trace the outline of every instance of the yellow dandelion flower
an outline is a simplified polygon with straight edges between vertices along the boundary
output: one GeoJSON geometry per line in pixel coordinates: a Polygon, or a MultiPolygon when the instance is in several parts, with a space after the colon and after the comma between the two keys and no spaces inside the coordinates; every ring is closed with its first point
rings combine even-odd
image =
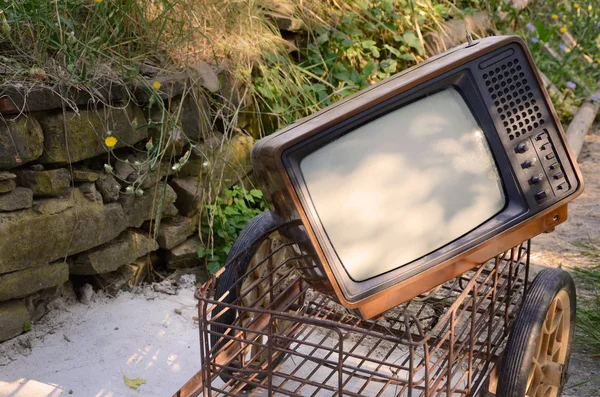
{"type": "Polygon", "coordinates": [[[563,34],[567,32],[567,28],[566,27],[562,27],[559,29],[560,33],[564,33],[563,34]]]}
{"type": "Polygon", "coordinates": [[[108,148],[112,148],[117,144],[118,140],[116,137],[112,136],[109,136],[105,138],[105,144],[108,148]]]}
{"type": "Polygon", "coordinates": [[[94,0],[96,4],[97,3],[101,3],[104,1],[102,0],[94,0]]]}
{"type": "Polygon", "coordinates": [[[154,89],[158,90],[159,88],[160,90],[161,84],[161,83],[157,81],[154,81],[152,85],[154,89]]]}
{"type": "Polygon", "coordinates": [[[597,63],[600,64],[600,59],[599,60],[598,58],[597,63]]]}
{"type": "Polygon", "coordinates": [[[579,9],[580,7],[581,6],[577,3],[576,3],[572,6],[576,9],[579,9]]]}
{"type": "Polygon", "coordinates": [[[556,14],[552,14],[551,18],[553,19],[551,20],[558,20],[559,16],[556,14]]]}

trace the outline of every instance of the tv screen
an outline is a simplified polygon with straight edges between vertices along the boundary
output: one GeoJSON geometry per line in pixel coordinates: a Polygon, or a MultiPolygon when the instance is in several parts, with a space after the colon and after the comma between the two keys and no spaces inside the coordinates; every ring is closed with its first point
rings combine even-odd
{"type": "Polygon", "coordinates": [[[300,167],[311,201],[336,254],[351,279],[358,282],[370,279],[416,260],[444,246],[478,227],[505,208],[506,199],[497,167],[484,134],[459,92],[453,88],[446,88],[381,116],[324,145],[301,160],[300,167]]]}

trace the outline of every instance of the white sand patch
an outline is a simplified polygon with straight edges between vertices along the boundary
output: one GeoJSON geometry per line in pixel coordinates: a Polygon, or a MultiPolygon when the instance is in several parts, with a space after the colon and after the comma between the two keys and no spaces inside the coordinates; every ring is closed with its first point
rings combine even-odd
{"type": "Polygon", "coordinates": [[[130,396],[171,396],[200,369],[198,325],[193,318],[197,313],[193,284],[187,284],[174,295],[159,293],[148,287],[134,293],[122,292],[113,300],[96,295],[90,305],[75,303],[56,309],[34,326],[31,332],[0,345],[0,397],[39,397],[72,396],[99,397],[130,396]],[[123,374],[129,377],[145,379],[147,383],[134,390],[124,385],[123,374]]]}

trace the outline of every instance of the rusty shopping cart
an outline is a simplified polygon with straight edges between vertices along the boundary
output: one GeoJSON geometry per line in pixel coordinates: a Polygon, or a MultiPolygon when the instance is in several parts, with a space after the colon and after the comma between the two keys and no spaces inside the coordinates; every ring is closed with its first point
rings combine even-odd
{"type": "Polygon", "coordinates": [[[280,232],[280,227],[263,232],[255,231],[245,236],[246,242],[232,250],[233,259],[198,291],[202,365],[200,372],[179,391],[179,395],[225,396],[248,395],[291,396],[479,396],[511,395],[510,383],[525,390],[528,396],[557,396],[564,383],[572,333],[575,298],[571,278],[558,268],[545,270],[531,283],[529,268],[530,241],[526,241],[469,271],[385,313],[375,320],[364,320],[327,297],[313,290],[297,268],[311,262],[303,260],[302,242],[285,240],[280,232]]]}

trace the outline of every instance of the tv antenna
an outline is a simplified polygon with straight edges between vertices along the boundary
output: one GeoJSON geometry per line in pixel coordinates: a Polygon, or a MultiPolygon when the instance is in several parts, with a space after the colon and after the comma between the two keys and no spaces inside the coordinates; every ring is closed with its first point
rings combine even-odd
{"type": "Polygon", "coordinates": [[[468,29],[466,29],[466,33],[467,43],[468,43],[466,47],[471,47],[477,44],[478,43],[474,41],[472,36],[468,29]]]}

